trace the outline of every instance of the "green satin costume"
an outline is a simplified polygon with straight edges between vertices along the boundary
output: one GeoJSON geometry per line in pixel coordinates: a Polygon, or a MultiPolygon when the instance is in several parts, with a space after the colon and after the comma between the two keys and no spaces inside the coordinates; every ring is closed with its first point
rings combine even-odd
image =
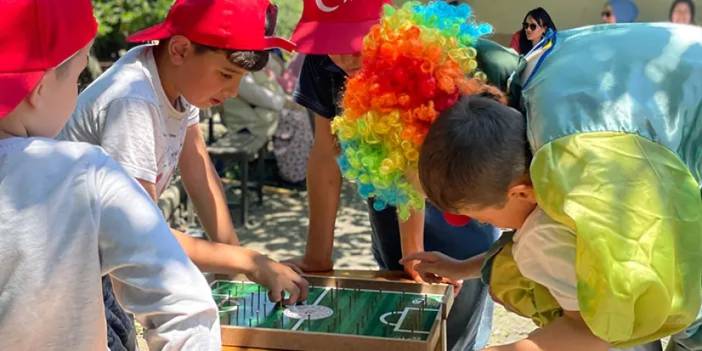
{"type": "MultiPolygon", "coordinates": [[[[700,188],[702,173],[702,28],[664,24],[594,25],[552,34],[518,63],[507,89],[513,94],[513,100],[527,117],[528,139],[534,155],[530,171],[539,206],[555,220],[568,226],[576,233],[576,263],[577,292],[581,315],[594,334],[620,348],[640,344],[682,331],[696,319],[702,299],[702,199],[700,188]]],[[[509,246],[495,254],[488,272],[493,296],[513,311],[532,318],[538,325],[544,325],[560,314],[558,306],[545,288],[522,277],[511,260],[511,250],[509,246]]],[[[491,68],[483,68],[493,82],[501,77],[490,77],[491,68]]],[[[483,64],[488,67],[495,63],[488,58],[483,64]]]]}

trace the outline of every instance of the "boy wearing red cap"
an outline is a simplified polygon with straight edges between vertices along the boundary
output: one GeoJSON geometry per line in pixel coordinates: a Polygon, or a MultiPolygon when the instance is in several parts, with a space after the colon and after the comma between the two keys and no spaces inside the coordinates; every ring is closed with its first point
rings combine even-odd
{"type": "Polygon", "coordinates": [[[78,75],[86,67],[89,48],[97,30],[90,0],[17,0],[0,2],[0,11],[5,17],[0,24],[0,118],[0,259],[3,263],[0,274],[0,350],[68,350],[81,351],[104,350],[107,346],[100,279],[104,275],[112,276],[119,301],[146,327],[145,336],[151,349],[177,349],[218,350],[220,346],[218,313],[205,280],[174,239],[153,202],[124,170],[99,148],[92,145],[51,140],[61,129],[75,107],[78,75]]]}
{"type": "MultiPolygon", "coordinates": [[[[305,256],[291,261],[305,271],[323,271],[332,269],[333,234],[341,187],[341,175],[336,160],[338,153],[335,139],[331,131],[331,120],[338,115],[342,92],[347,76],[361,68],[361,51],[363,38],[374,24],[378,23],[383,5],[391,2],[386,0],[305,0],[303,15],[291,39],[298,44],[298,51],[307,54],[294,97],[297,102],[315,112],[315,139],[308,163],[308,188],[310,220],[305,256]]],[[[467,258],[486,251],[499,233],[492,226],[482,226],[474,221],[457,227],[449,227],[440,212],[427,203],[427,211],[415,212],[405,223],[399,223],[395,208],[390,207],[381,211],[375,211],[371,200],[368,207],[372,231],[372,243],[374,256],[382,269],[400,270],[404,269],[416,279],[421,280],[413,268],[415,261],[403,266],[398,263],[402,256],[428,249],[439,251],[454,257],[467,258]]],[[[467,281],[462,287],[454,303],[448,322],[448,349],[453,350],[465,350],[480,349],[487,341],[489,334],[492,306],[487,296],[487,288],[479,281],[467,281]]]]}
{"type": "MultiPolygon", "coordinates": [[[[61,134],[62,139],[87,142],[102,146],[145,190],[155,202],[170,181],[177,167],[205,230],[215,243],[190,237],[176,230],[172,231],[190,258],[203,270],[220,273],[243,273],[275,292],[271,299],[280,300],[280,291],[288,291],[292,301],[306,296],[306,281],[289,267],[276,262],[257,252],[240,247],[232,222],[220,180],[210,160],[198,123],[199,109],[217,105],[237,94],[240,80],[248,72],[262,69],[268,61],[268,50],[277,47],[293,49],[295,45],[283,39],[269,36],[274,32],[276,9],[266,0],[235,1],[213,0],[178,0],[172,6],[164,22],[136,33],[127,39],[132,42],[160,41],[157,45],[144,45],[133,48],[80,94],[76,110],[61,134]]],[[[120,344],[127,344],[128,349],[133,347],[133,327],[113,301],[106,281],[106,304],[114,315],[110,323],[118,337],[113,338],[112,351],[121,349],[120,344]]]]}

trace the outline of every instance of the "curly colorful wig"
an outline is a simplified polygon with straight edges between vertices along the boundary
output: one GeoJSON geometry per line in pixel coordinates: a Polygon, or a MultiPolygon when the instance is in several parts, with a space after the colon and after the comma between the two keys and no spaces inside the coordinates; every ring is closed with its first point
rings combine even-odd
{"type": "Polygon", "coordinates": [[[344,177],[357,183],[359,194],[365,198],[375,197],[374,206],[377,211],[395,205],[402,220],[408,219],[411,210],[424,208],[424,198],[408,180],[409,175],[416,173],[420,148],[431,125],[442,111],[453,105],[462,94],[500,93],[496,89],[486,85],[484,74],[477,70],[476,51],[473,46],[480,37],[492,32],[490,24],[474,22],[469,5],[452,6],[440,0],[424,5],[412,0],[398,9],[386,4],[381,22],[374,26],[365,38],[362,53],[362,68],[348,80],[343,101],[343,114],[334,119],[332,127],[339,141],[341,151],[338,161],[344,177]]]}

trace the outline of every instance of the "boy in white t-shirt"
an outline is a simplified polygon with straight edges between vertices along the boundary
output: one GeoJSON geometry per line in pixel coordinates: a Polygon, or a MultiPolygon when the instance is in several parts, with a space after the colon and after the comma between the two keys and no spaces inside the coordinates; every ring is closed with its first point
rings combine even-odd
{"type": "Polygon", "coordinates": [[[50,139],[60,131],[73,110],[76,101],[78,76],[86,66],[89,49],[97,30],[90,0],[16,0],[0,2],[0,12],[5,17],[0,23],[0,172],[0,342],[0,350],[61,350],[84,351],[103,350],[107,348],[100,278],[105,275],[112,277],[116,296],[125,308],[134,314],[145,328],[145,337],[151,349],[217,350],[221,348],[218,314],[207,283],[173,237],[155,205],[132,178],[100,148],[84,143],[60,142],[50,139]]]}
{"type": "MultiPolygon", "coordinates": [[[[176,230],[172,231],[190,258],[203,270],[224,274],[240,273],[276,292],[272,299],[279,300],[281,291],[287,291],[292,301],[306,297],[307,282],[288,266],[276,262],[257,252],[240,247],[220,180],[211,162],[198,122],[199,109],[216,105],[237,94],[240,80],[248,72],[262,69],[268,61],[268,50],[277,47],[292,49],[295,45],[280,38],[270,37],[275,26],[276,9],[266,0],[236,1],[214,0],[178,0],[172,6],[164,22],[136,33],[127,39],[133,42],[160,42],[134,47],[80,94],[76,110],[59,137],[64,140],[81,141],[102,146],[145,190],[156,201],[170,181],[177,167],[204,229],[213,241],[198,240],[176,230]]],[[[126,349],[134,348],[133,331],[129,321],[112,301],[107,280],[105,286],[109,323],[117,335],[109,341],[122,341],[126,349]]],[[[123,348],[111,343],[113,351],[123,348]]]]}
{"type": "MultiPolygon", "coordinates": [[[[515,235],[503,234],[502,241],[511,239],[511,254],[521,276],[545,288],[555,301],[559,316],[524,339],[511,344],[487,348],[492,351],[523,350],[580,350],[584,351],[611,350],[610,345],[593,334],[580,315],[575,268],[576,248],[576,235],[570,228],[555,221],[538,207],[528,171],[531,155],[526,137],[526,121],[521,113],[489,98],[465,96],[432,125],[422,147],[419,163],[419,169],[421,184],[429,199],[439,207],[502,228],[516,229],[515,235]]],[[[436,281],[440,276],[457,280],[479,278],[486,259],[486,254],[462,261],[451,258],[437,252],[422,252],[403,258],[403,260],[420,260],[416,267],[427,281],[436,281]]],[[[626,350],[661,350],[660,342],[655,342],[626,350]]],[[[499,301],[509,310],[519,310],[515,306],[499,301]]]]}

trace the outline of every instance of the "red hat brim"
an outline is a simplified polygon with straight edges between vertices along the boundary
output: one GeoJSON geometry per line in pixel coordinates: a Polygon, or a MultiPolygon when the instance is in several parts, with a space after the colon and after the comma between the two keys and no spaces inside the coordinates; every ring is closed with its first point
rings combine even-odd
{"type": "Polygon", "coordinates": [[[348,22],[342,23],[311,21],[299,23],[290,39],[297,44],[297,51],[306,54],[351,54],[360,53],[362,49],[363,39],[370,31],[373,25],[379,23],[379,19],[375,19],[359,22],[348,22]]]}
{"type": "Polygon", "coordinates": [[[276,48],[280,48],[290,52],[295,51],[297,47],[295,43],[289,40],[279,37],[266,37],[265,40],[266,46],[266,50],[268,50],[276,48]]]}
{"type": "Polygon", "coordinates": [[[127,37],[127,41],[133,43],[150,42],[148,41],[161,40],[173,36],[173,34],[166,24],[167,23],[163,22],[139,31],[127,37]]]}
{"type": "MultiPolygon", "coordinates": [[[[127,41],[134,43],[146,42],[166,39],[176,34],[174,33],[165,22],[147,28],[128,36],[127,41]]],[[[292,42],[283,38],[277,37],[265,37],[263,41],[263,47],[257,48],[221,48],[228,50],[268,50],[276,48],[280,48],[289,51],[295,51],[296,45],[292,42]]],[[[202,43],[200,44],[208,45],[208,43],[202,43]]]]}

